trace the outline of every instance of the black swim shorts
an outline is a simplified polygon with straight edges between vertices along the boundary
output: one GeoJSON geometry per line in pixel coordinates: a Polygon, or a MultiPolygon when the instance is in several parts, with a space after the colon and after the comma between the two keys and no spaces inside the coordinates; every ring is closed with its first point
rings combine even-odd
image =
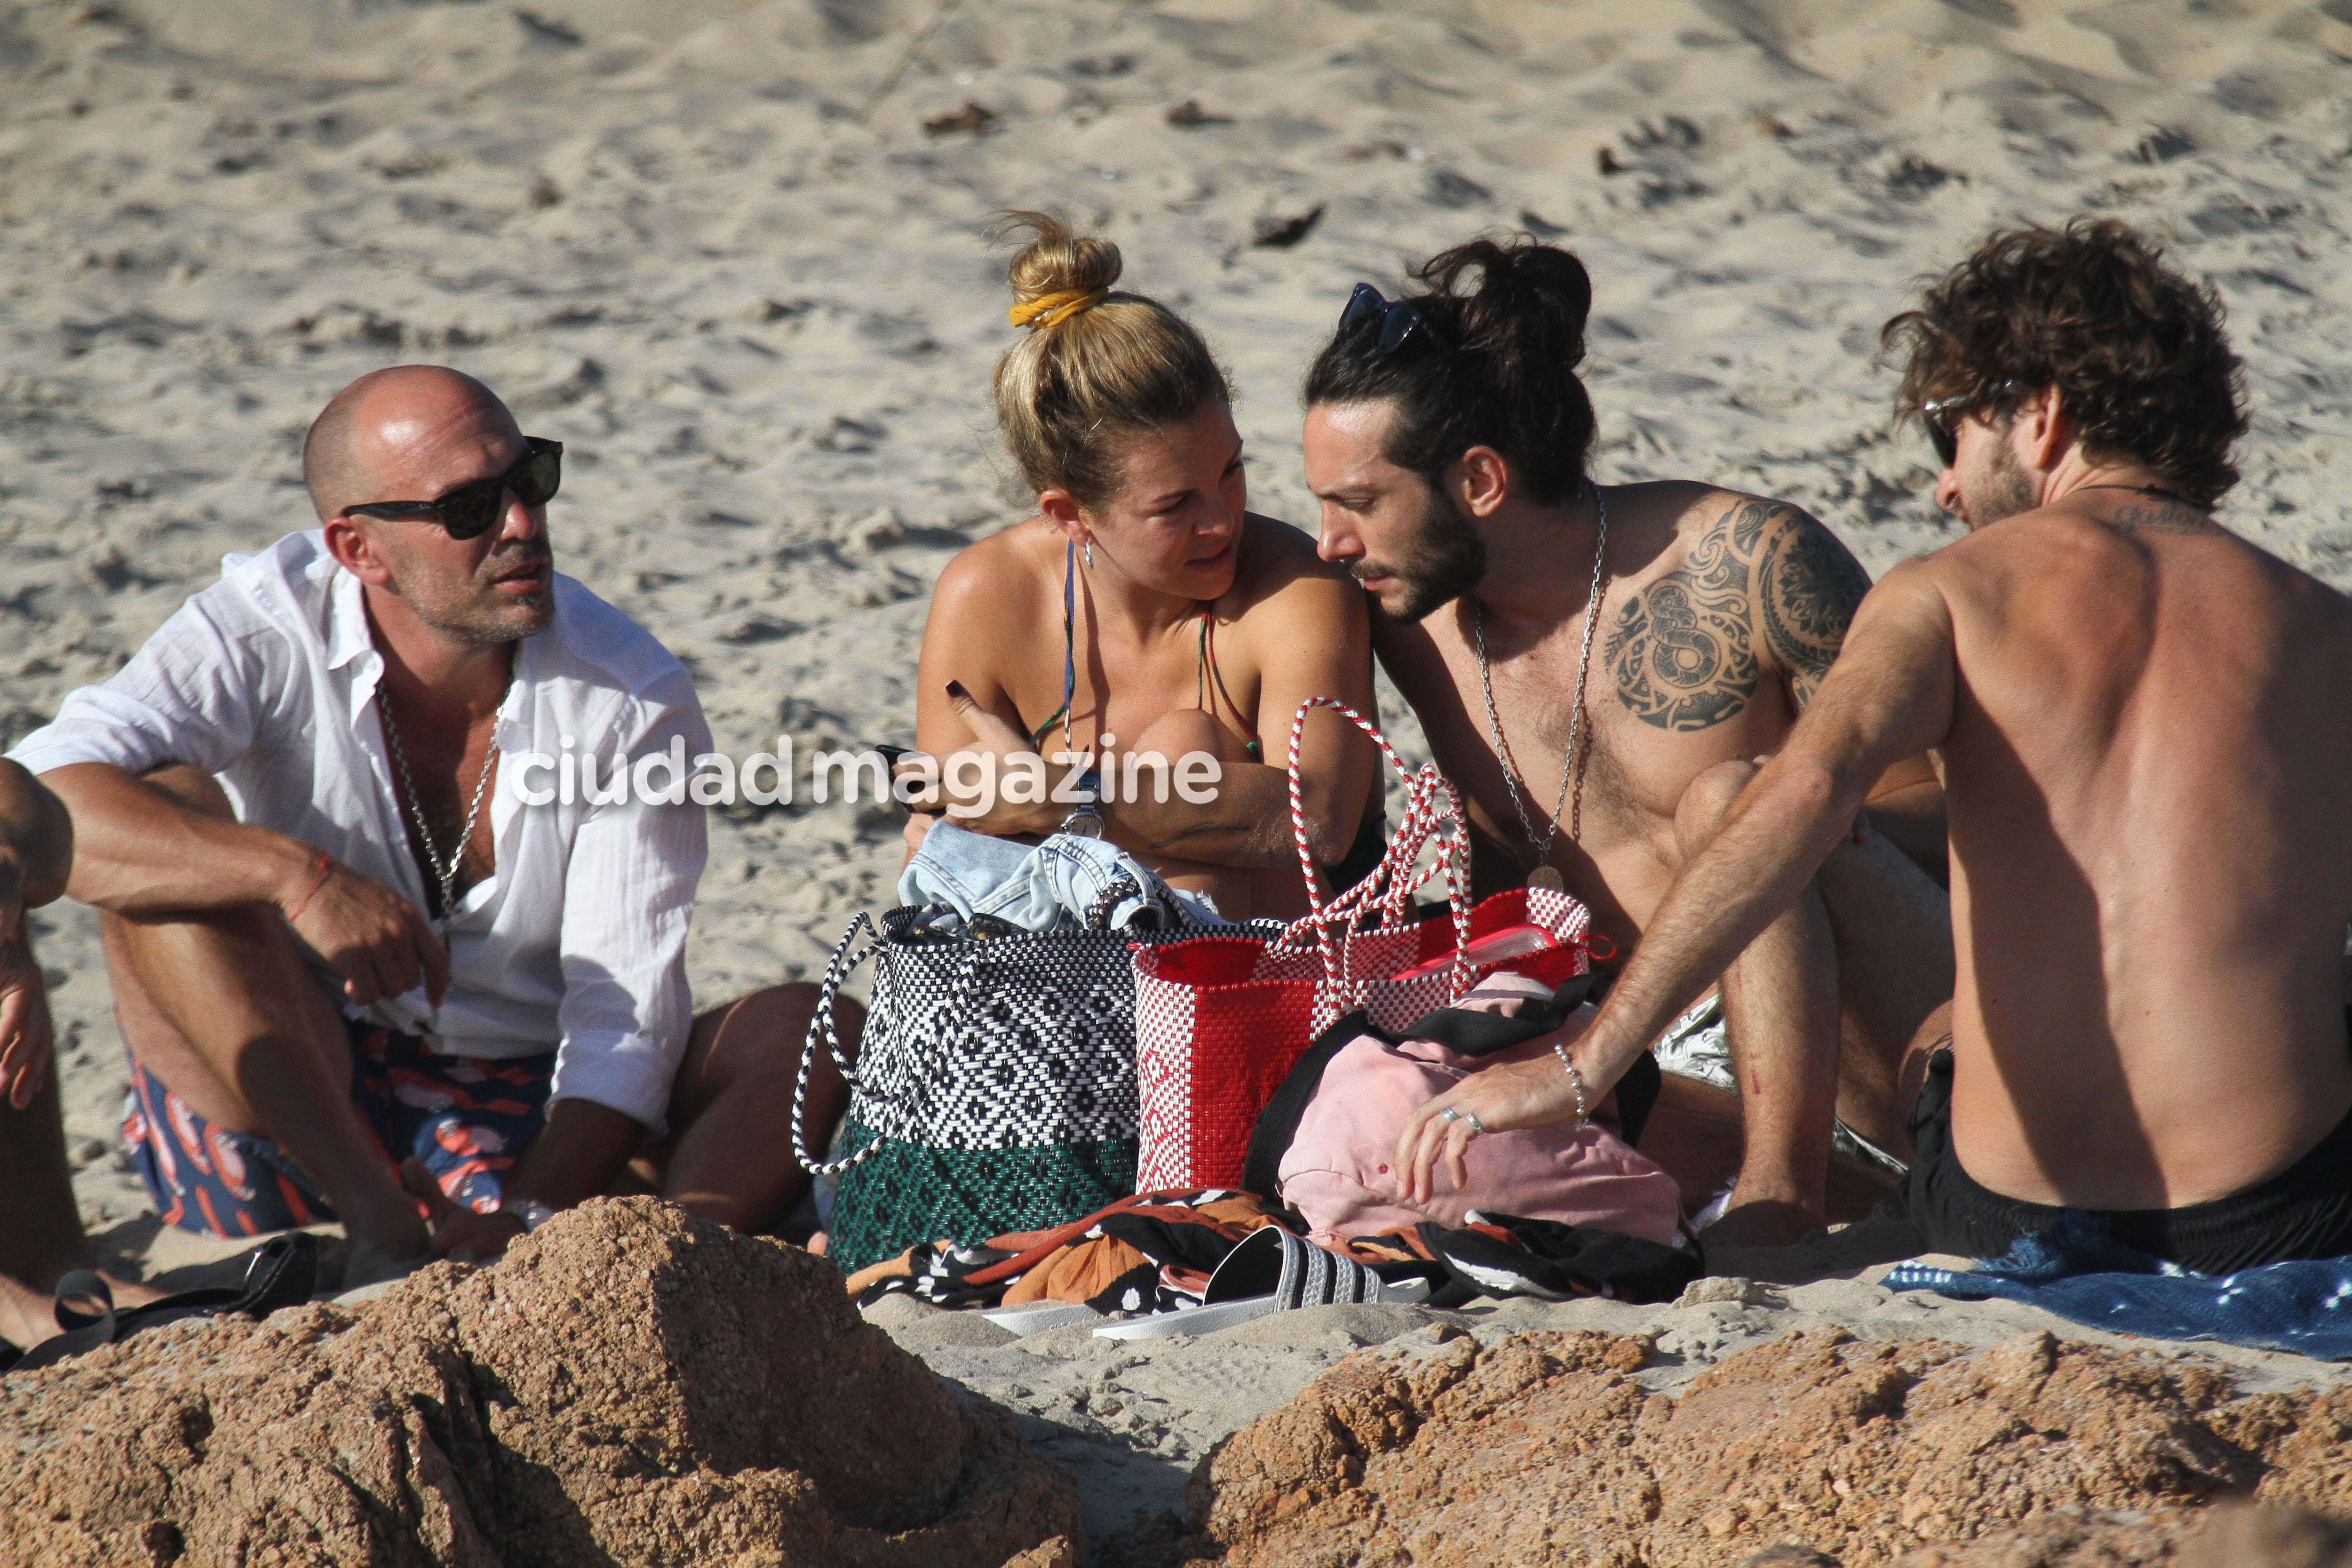
{"type": "MultiPolygon", "coordinates": [[[[2179,1208],[2090,1212],[2110,1222],[2115,1240],[2126,1247],[2202,1273],[2225,1274],[2267,1262],[2352,1256],[2352,1113],[2288,1169],[2253,1187],[2224,1198],[2179,1208]]],[[[2053,1226],[2065,1210],[1995,1194],[1968,1176],[1955,1152],[1949,1125],[1954,1058],[1946,1048],[1936,1053],[1909,1122],[1916,1154],[1895,1200],[1932,1250],[1984,1258],[2001,1258],[2018,1237],[2053,1226]]]]}

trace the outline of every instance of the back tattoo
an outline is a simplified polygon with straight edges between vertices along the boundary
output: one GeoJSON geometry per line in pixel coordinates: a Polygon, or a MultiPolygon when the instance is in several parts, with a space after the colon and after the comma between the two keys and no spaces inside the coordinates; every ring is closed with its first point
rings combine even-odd
{"type": "Polygon", "coordinates": [[[1683,565],[1651,584],[1620,609],[1604,655],[1623,706],[1648,723],[1674,732],[1700,731],[1736,716],[1754,695],[1760,674],[1756,633],[1760,614],[1765,650],[1788,674],[1799,708],[1809,702],[1840,648],[1853,612],[1871,584],[1856,560],[1823,526],[1798,509],[1778,502],[1747,500],[1738,503],[1704,533],[1683,565]]]}

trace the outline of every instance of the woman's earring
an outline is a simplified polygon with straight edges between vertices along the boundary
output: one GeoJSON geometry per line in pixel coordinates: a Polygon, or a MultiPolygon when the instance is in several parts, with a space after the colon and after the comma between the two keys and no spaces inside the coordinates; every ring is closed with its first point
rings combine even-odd
{"type": "Polygon", "coordinates": [[[1091,540],[1089,540],[1083,545],[1083,552],[1086,565],[1091,571],[1094,563],[1091,540]]]}

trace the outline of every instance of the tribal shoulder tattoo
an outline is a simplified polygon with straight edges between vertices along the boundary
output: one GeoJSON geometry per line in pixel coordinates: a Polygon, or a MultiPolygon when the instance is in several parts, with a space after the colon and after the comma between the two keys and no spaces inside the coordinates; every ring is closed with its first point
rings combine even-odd
{"type": "Polygon", "coordinates": [[[1605,654],[1621,700],[1633,713],[1659,729],[1681,732],[1702,731],[1738,714],[1753,696],[1760,678],[1760,654],[1786,671],[1800,708],[1808,703],[1840,648],[1853,612],[1871,584],[1858,563],[1822,525],[1798,509],[1776,502],[1745,500],[1708,528],[1682,566],[1648,585],[1618,611],[1605,654]]]}
{"type": "Polygon", "coordinates": [[[1799,709],[1808,706],[1839,652],[1855,611],[1872,586],[1870,578],[1846,547],[1822,524],[1797,509],[1782,507],[1778,529],[1770,531],[1763,546],[1757,605],[1771,656],[1788,675],[1799,709]]]}

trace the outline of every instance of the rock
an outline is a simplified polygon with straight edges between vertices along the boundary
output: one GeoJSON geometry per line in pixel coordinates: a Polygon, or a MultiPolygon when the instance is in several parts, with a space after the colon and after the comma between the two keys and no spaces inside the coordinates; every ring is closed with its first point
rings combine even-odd
{"type": "Polygon", "coordinates": [[[2352,1525],[2297,1508],[2221,1505],[2211,1510],[2184,1543],[2179,1561],[2180,1568],[2352,1568],[2352,1525]]]}
{"type": "MultiPolygon", "coordinates": [[[[2152,1514],[2128,1510],[2068,1509],[2034,1516],[2019,1528],[1967,1542],[1942,1543],[1909,1552],[1899,1560],[1898,1568],[2151,1568],[2177,1563],[2179,1549],[2200,1515],[2181,1510],[2165,1510],[2152,1514]]],[[[2231,1568],[2269,1568],[2262,1560],[2232,1563],[2231,1568]]]]}
{"type": "Polygon", "coordinates": [[[959,1564],[1070,1568],[1079,1512],[1067,1479],[1028,1453],[1003,1410],[966,1403],[850,1307],[834,1267],[801,1250],[692,1219],[650,1198],[585,1204],[516,1244],[493,1269],[428,1267],[357,1313],[317,1303],[269,1318],[174,1324],[46,1371],[0,1379],[0,1564],[288,1563],[448,1568],[527,1568],[574,1564],[959,1564]]]}
{"type": "Polygon", "coordinates": [[[1647,1360],[1643,1343],[1596,1332],[1515,1334],[1486,1348],[1466,1338],[1433,1346],[1420,1338],[1349,1358],[1286,1405],[1236,1434],[1195,1471],[1188,1494],[1191,1556],[1232,1567],[1409,1562],[1421,1566],[1558,1560],[1632,1568],[1704,1568],[1728,1563],[1924,1568],[2119,1568],[2140,1563],[2336,1565],[2350,1528],[2274,1508],[2238,1517],[2198,1506],[2225,1494],[2352,1513],[2352,1387],[2239,1397],[2212,1363],[2064,1343],[2031,1332],[1974,1354],[1936,1341],[1861,1342],[1831,1329],[1790,1336],[1726,1359],[1672,1395],[1648,1393],[1628,1374],[1647,1360]]]}

